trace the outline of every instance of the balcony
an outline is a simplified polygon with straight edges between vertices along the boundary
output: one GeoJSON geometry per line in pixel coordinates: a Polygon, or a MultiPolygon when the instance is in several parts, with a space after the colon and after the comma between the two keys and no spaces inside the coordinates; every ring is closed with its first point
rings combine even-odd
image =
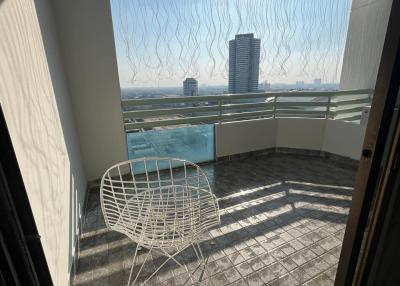
{"type": "MultiPolygon", "coordinates": [[[[208,259],[213,285],[333,285],[348,213],[350,206],[357,161],[350,158],[357,158],[362,141],[364,128],[360,123],[362,109],[370,102],[371,90],[352,90],[354,91],[328,92],[264,93],[252,94],[148,99],[136,99],[123,102],[129,152],[129,157],[158,156],[180,157],[200,163],[210,179],[211,186],[219,201],[222,225],[205,234],[202,246],[208,259]]],[[[74,285],[122,285],[127,282],[134,245],[127,237],[106,230],[100,207],[98,186],[94,186],[89,190],[74,285]]],[[[150,285],[184,285],[189,277],[179,268],[172,264],[160,270],[160,274],[150,281],[150,285]]],[[[189,250],[178,258],[192,270],[197,258],[189,250]]],[[[165,258],[153,256],[151,264],[143,276],[152,272],[165,258]]],[[[139,254],[144,257],[146,249],[139,254]]],[[[212,284],[205,280],[204,285],[212,284]]]]}
{"type": "MultiPolygon", "coordinates": [[[[212,188],[219,200],[221,212],[221,226],[212,230],[205,235],[202,247],[209,260],[209,267],[214,285],[303,285],[333,285],[348,213],[351,202],[352,188],[356,170],[353,164],[343,163],[311,154],[306,155],[298,152],[293,154],[273,153],[228,161],[215,162],[202,165],[210,180],[212,188]]],[[[87,202],[76,275],[74,281],[74,286],[103,285],[125,285],[129,275],[130,263],[134,253],[133,243],[127,237],[106,230],[99,203],[98,186],[90,188],[87,202]]],[[[151,280],[149,285],[183,285],[188,278],[177,265],[172,264],[164,269],[156,279],[151,280]]],[[[179,259],[191,269],[195,262],[195,255],[186,251],[179,259]]],[[[153,267],[166,258],[152,257],[153,267]]],[[[150,265],[144,276],[153,270],[150,265]]],[[[146,250],[142,250],[140,256],[144,256],[146,250]]]]}
{"type": "Polygon", "coordinates": [[[183,97],[178,97],[143,99],[131,99],[123,101],[125,128],[127,132],[128,158],[136,158],[146,156],[160,156],[184,158],[197,163],[217,160],[221,158],[250,152],[280,148],[304,149],[331,153],[358,160],[365,127],[359,124],[364,107],[371,102],[372,89],[360,89],[358,90],[310,92],[285,92],[183,97]]]}
{"type": "MultiPolygon", "coordinates": [[[[371,103],[372,88],[391,86],[376,93],[379,98],[394,90],[393,86],[381,81],[392,79],[389,61],[397,46],[383,42],[395,38],[396,1],[345,1],[339,5],[303,2],[284,5],[279,1],[255,1],[263,7],[252,6],[252,1],[240,1],[238,8],[226,1],[211,1],[217,8],[209,13],[208,2],[199,3],[207,21],[199,21],[204,36],[189,37],[197,30],[181,23],[196,24],[191,13],[185,14],[197,1],[183,5],[178,1],[166,6],[161,0],[144,6],[144,1],[129,1],[130,10],[117,6],[124,1],[95,0],[83,1],[0,1],[0,63],[0,115],[2,145],[6,140],[8,152],[0,152],[0,167],[7,171],[6,186],[12,186],[0,210],[13,218],[3,220],[17,232],[2,231],[0,253],[9,253],[13,260],[6,263],[10,270],[9,278],[17,284],[34,285],[21,279],[39,279],[42,285],[124,285],[129,271],[133,243],[123,236],[106,230],[99,205],[98,182],[106,169],[115,163],[143,156],[164,156],[185,158],[199,164],[206,170],[221,206],[222,226],[205,235],[203,243],[216,285],[233,284],[300,284],[317,285],[332,284],[351,200],[355,169],[360,157],[366,126],[363,113],[371,103]],[[121,100],[121,87],[140,87],[138,80],[146,86],[154,79],[157,87],[172,86],[171,76],[180,82],[196,68],[194,57],[211,68],[212,57],[228,56],[228,41],[235,32],[261,33],[267,49],[260,61],[260,79],[278,83],[284,74],[289,82],[318,80],[334,82],[340,91],[268,92],[245,94],[155,98],[121,100]],[[242,18],[240,28],[226,25],[226,16],[232,13],[242,18]],[[138,68],[119,65],[121,55],[139,60],[138,68]],[[216,25],[215,32],[212,23],[217,17],[222,12],[224,25],[216,25]],[[125,27],[136,30],[127,38],[120,37],[125,27]],[[260,29],[260,20],[271,24],[263,31],[252,31],[260,29]],[[139,77],[120,73],[128,68],[139,77]],[[183,51],[175,45],[181,41],[187,44],[183,51]],[[136,48],[127,42],[125,46],[117,42],[131,39],[136,48]],[[159,46],[163,52],[154,56],[154,46],[159,46]],[[174,12],[181,14],[183,22],[175,20],[174,12]],[[182,64],[190,73],[175,70],[182,64]],[[118,13],[129,22],[121,25],[118,13]],[[184,55],[173,58],[169,50],[184,55]],[[325,76],[324,67],[335,74],[325,76]],[[196,42],[211,49],[198,48],[196,42]],[[180,29],[170,29],[176,22],[180,29]],[[150,73],[143,69],[143,65],[150,67],[150,73]],[[262,17],[253,17],[260,10],[262,17]],[[144,21],[134,15],[145,16],[144,21]],[[171,25],[161,24],[167,19],[171,25]],[[27,261],[24,268],[19,261],[27,261]]],[[[182,284],[185,278],[181,270],[170,266],[152,284],[182,284]]],[[[207,70],[202,75],[210,75],[210,83],[228,85],[228,80],[214,79],[214,72],[207,70]]],[[[194,257],[187,253],[181,259],[191,267],[194,257]]],[[[224,66],[217,63],[222,78],[224,66]]],[[[203,78],[198,85],[210,85],[203,78]]],[[[339,269],[352,270],[341,263],[339,269]]],[[[370,206],[359,203],[366,211],[370,206]]],[[[264,82],[265,90],[272,87],[264,82]]]]}

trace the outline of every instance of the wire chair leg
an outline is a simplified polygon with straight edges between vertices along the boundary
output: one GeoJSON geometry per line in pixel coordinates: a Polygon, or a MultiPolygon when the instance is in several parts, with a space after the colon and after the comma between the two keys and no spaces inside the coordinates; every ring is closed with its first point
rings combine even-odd
{"type": "MultiPolygon", "coordinates": [[[[183,267],[184,267],[187,272],[189,275],[189,277],[184,284],[190,279],[193,282],[191,283],[195,283],[193,279],[192,275],[185,264],[181,264],[175,257],[176,256],[190,246],[190,244],[179,249],[179,247],[176,252],[172,254],[169,254],[168,252],[155,249],[152,249],[152,251],[154,251],[158,252],[167,257],[167,258],[151,275],[144,281],[143,281],[142,285],[146,284],[153,276],[157,274],[160,270],[169,260],[173,260],[178,266],[183,267]]],[[[142,268],[147,259],[147,256],[146,258],[142,265],[142,268]]],[[[151,249],[149,252],[150,253],[151,249]]],[[[135,278],[135,280],[134,283],[136,280],[135,278]]]]}
{"type": "MultiPolygon", "coordinates": [[[[194,242],[180,250],[180,251],[175,252],[177,253],[181,252],[184,250],[188,247],[192,246],[198,261],[198,266],[191,272],[190,272],[185,263],[183,266],[186,270],[189,275],[189,279],[188,277],[183,284],[184,286],[190,279],[193,285],[195,285],[200,284],[201,280],[202,277],[205,270],[206,264],[206,260],[203,258],[200,247],[197,243],[198,248],[199,246],[199,251],[197,250],[195,246],[196,242],[194,242]],[[193,280],[193,276],[199,268],[202,271],[197,282],[193,280]],[[203,269],[201,269],[202,267],[203,265],[203,269]]],[[[173,258],[172,258],[178,265],[182,267],[182,264],[177,261],[173,258]]]]}
{"type": "Polygon", "coordinates": [[[196,255],[197,259],[199,265],[197,267],[195,271],[197,271],[197,269],[202,268],[201,273],[199,277],[199,280],[200,282],[204,274],[204,262],[201,257],[197,249],[196,248],[195,243],[193,243],[191,244],[194,251],[196,255]]]}
{"type": "MultiPolygon", "coordinates": [[[[183,265],[186,271],[189,275],[189,278],[185,281],[184,285],[186,285],[187,281],[190,279],[193,284],[195,283],[191,273],[190,272],[185,262],[183,265]]],[[[180,251],[179,252],[180,252],[184,251],[182,250],[180,251]]],[[[188,247],[190,246],[189,244],[188,247]]],[[[176,251],[178,252],[178,250],[176,251]]]]}
{"type": "Polygon", "coordinates": [[[133,269],[135,265],[137,254],[137,253],[139,249],[139,245],[137,244],[136,244],[134,256],[132,260],[132,264],[131,266],[130,273],[127,286],[130,286],[131,279],[132,277],[133,269]]]}
{"type": "MultiPolygon", "coordinates": [[[[134,282],[133,280],[132,284],[129,284],[131,279],[131,275],[130,276],[128,283],[128,286],[135,285],[136,282],[138,278],[139,277],[142,270],[147,261],[147,260],[151,253],[152,249],[152,247],[151,247],[148,252],[138,272],[135,277],[134,282]]],[[[133,262],[131,270],[131,274],[132,274],[133,269],[134,265],[134,263],[133,262]]],[[[145,284],[146,283],[148,279],[146,279],[143,284],[145,284]]],[[[137,251],[136,251],[134,259],[136,258],[137,251]]],[[[135,261],[136,260],[132,261],[135,262],[135,261]]]]}
{"type": "Polygon", "coordinates": [[[201,274],[199,282],[200,280],[201,282],[202,277],[204,274],[205,273],[206,278],[209,280],[211,285],[214,285],[210,277],[212,276],[209,274],[208,267],[207,262],[208,264],[208,256],[206,259],[204,256],[199,243],[197,240],[194,244],[192,244],[195,250],[195,246],[197,246],[198,250],[198,254],[196,250],[195,251],[196,255],[203,265],[203,270],[201,274]]]}
{"type": "MultiPolygon", "coordinates": [[[[157,274],[162,267],[170,260],[173,260],[179,267],[184,267],[189,276],[187,280],[185,281],[184,286],[190,279],[193,284],[197,283],[193,280],[193,275],[199,268],[203,268],[199,278],[198,282],[201,282],[204,274],[213,286],[214,285],[211,280],[207,267],[207,262],[208,258],[205,259],[200,246],[199,242],[194,242],[179,249],[179,247],[175,253],[171,254],[165,251],[160,251],[163,255],[167,257],[167,258],[147,279],[140,284],[145,285],[153,276],[157,274]],[[192,246],[198,260],[199,264],[193,272],[189,271],[187,265],[179,262],[175,257],[180,253],[190,246],[192,246]]],[[[142,248],[137,244],[135,250],[134,256],[132,262],[128,283],[127,285],[130,286],[135,285],[135,284],[143,269],[143,268],[147,261],[152,251],[156,251],[156,249],[150,248],[140,268],[133,281],[132,280],[133,270],[136,264],[138,250],[142,248]]]]}

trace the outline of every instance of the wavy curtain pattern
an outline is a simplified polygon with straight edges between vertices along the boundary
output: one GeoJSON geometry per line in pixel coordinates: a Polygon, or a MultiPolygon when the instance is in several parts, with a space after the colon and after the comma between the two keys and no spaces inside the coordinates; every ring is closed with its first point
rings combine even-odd
{"type": "Polygon", "coordinates": [[[239,33],[254,33],[255,38],[261,38],[260,67],[260,83],[264,80],[282,81],[286,78],[306,79],[321,78],[325,82],[337,82],[339,78],[350,13],[351,0],[169,0],[111,0],[119,67],[128,75],[124,80],[132,84],[152,83],[156,84],[170,80],[178,82],[187,76],[203,80],[221,82],[227,81],[228,67],[228,48],[229,40],[239,33]]]}

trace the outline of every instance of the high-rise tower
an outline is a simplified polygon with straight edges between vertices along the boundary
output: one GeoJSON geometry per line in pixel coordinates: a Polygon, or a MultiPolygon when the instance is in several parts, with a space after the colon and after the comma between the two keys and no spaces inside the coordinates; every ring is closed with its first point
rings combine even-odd
{"type": "Polygon", "coordinates": [[[183,83],[183,92],[184,96],[194,96],[198,95],[198,83],[196,79],[192,78],[186,78],[183,83]]]}
{"type": "Polygon", "coordinates": [[[240,34],[236,35],[234,40],[229,41],[229,84],[228,89],[229,93],[239,93],[254,92],[258,90],[259,71],[260,51],[260,39],[254,38],[254,34],[240,34]]]}

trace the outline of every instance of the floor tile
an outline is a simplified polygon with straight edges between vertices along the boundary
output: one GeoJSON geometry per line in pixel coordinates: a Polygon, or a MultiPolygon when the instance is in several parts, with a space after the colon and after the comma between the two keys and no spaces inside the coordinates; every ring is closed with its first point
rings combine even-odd
{"type": "MultiPolygon", "coordinates": [[[[209,177],[211,187],[220,201],[222,226],[214,228],[202,236],[201,248],[208,262],[208,271],[216,285],[267,285],[296,285],[303,282],[310,286],[317,285],[332,285],[335,278],[347,216],[351,202],[351,190],[331,187],[324,189],[323,185],[336,186],[352,186],[356,172],[356,168],[339,165],[327,158],[306,155],[274,153],[247,158],[200,165],[209,177]]],[[[123,234],[106,230],[99,199],[99,186],[93,186],[87,193],[87,203],[83,215],[82,236],[80,240],[80,254],[78,258],[77,273],[73,281],[73,286],[112,285],[126,285],[131,262],[136,245],[123,234]]],[[[169,260],[152,282],[155,285],[180,285],[187,277],[186,270],[169,260]]],[[[195,253],[189,249],[176,258],[193,270],[198,266],[195,253]]],[[[155,265],[164,261],[158,256],[152,256],[150,265],[155,265]]],[[[143,276],[150,275],[156,266],[145,266],[143,276]]],[[[138,259],[142,262],[148,250],[142,249],[138,254],[138,259]]],[[[211,281],[204,278],[200,285],[211,285],[211,281]]],[[[199,277],[201,272],[196,271],[194,277],[199,277]]]]}

